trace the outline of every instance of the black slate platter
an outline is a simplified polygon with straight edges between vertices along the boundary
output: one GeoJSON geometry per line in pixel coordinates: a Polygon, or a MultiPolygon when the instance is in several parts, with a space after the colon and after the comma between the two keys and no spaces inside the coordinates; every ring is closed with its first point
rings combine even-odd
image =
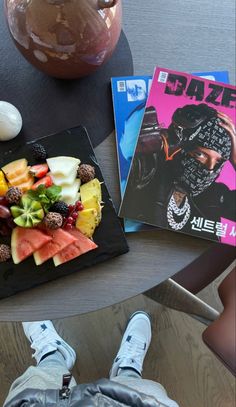
{"type": "MultiPolygon", "coordinates": [[[[19,292],[72,273],[128,252],[128,247],[119,219],[116,214],[113,204],[106,187],[104,183],[102,185],[102,195],[104,204],[102,221],[93,236],[98,248],[62,265],[55,267],[52,260],[49,260],[40,266],[36,266],[32,256],[18,265],[14,265],[12,261],[0,263],[0,298],[4,298],[19,292]]],[[[80,126],[50,136],[44,137],[36,141],[41,143],[46,148],[49,157],[58,156],[71,156],[80,158],[81,162],[93,165],[95,168],[97,178],[102,182],[104,182],[102,174],[98,164],[89,138],[86,129],[80,126]]],[[[0,159],[0,167],[9,162],[21,158],[26,158],[31,166],[36,163],[32,160],[31,146],[34,142],[32,141],[22,145],[16,143],[9,151],[1,152],[0,159]]],[[[4,241],[0,236],[0,242],[4,241]]]]}

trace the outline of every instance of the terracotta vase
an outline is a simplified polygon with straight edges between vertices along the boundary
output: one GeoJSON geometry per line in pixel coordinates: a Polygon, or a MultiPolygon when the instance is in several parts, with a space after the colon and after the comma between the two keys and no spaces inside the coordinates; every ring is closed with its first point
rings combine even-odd
{"type": "Polygon", "coordinates": [[[25,58],[34,66],[49,75],[60,78],[76,78],[90,74],[108,60],[115,48],[119,38],[121,29],[122,7],[121,0],[4,0],[6,17],[11,35],[16,45],[25,58]]]}

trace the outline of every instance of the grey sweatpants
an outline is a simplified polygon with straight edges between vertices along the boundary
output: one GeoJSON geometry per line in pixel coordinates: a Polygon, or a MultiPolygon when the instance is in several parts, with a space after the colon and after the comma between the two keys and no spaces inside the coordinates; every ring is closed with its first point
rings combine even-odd
{"type": "MultiPolygon", "coordinates": [[[[58,351],[52,355],[49,356],[40,362],[38,366],[32,366],[27,369],[23,375],[16,379],[12,385],[3,407],[15,396],[25,389],[30,388],[43,390],[48,389],[57,389],[61,388],[63,375],[69,373],[62,356],[58,351]]],[[[132,370],[122,370],[118,376],[111,380],[118,382],[131,388],[139,391],[142,393],[153,396],[159,403],[159,407],[178,407],[177,403],[169,398],[163,386],[156,382],[149,380],[143,379],[136,373],[132,370]]],[[[77,385],[73,377],[70,384],[71,388],[77,385]]]]}

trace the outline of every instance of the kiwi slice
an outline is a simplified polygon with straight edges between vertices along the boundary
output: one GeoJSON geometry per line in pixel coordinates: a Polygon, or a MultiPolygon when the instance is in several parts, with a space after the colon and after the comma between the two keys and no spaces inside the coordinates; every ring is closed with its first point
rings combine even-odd
{"type": "Polygon", "coordinates": [[[11,210],[12,215],[16,224],[21,227],[29,228],[37,226],[43,219],[44,217],[44,212],[41,203],[37,201],[33,200],[26,196],[22,196],[21,200],[19,205],[15,205],[10,208],[11,210]]]}

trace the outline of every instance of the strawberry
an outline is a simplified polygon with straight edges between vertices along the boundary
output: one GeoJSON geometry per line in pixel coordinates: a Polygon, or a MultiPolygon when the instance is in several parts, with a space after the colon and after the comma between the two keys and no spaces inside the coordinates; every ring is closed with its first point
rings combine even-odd
{"type": "Polygon", "coordinates": [[[34,184],[31,188],[33,190],[38,189],[36,188],[40,185],[44,185],[47,188],[51,186],[53,183],[52,179],[50,175],[48,175],[43,178],[42,178],[34,184]]]}
{"type": "Polygon", "coordinates": [[[41,178],[45,176],[47,173],[49,169],[47,164],[45,162],[44,164],[40,164],[32,166],[31,166],[29,171],[31,175],[32,175],[37,178],[41,178]]]}

